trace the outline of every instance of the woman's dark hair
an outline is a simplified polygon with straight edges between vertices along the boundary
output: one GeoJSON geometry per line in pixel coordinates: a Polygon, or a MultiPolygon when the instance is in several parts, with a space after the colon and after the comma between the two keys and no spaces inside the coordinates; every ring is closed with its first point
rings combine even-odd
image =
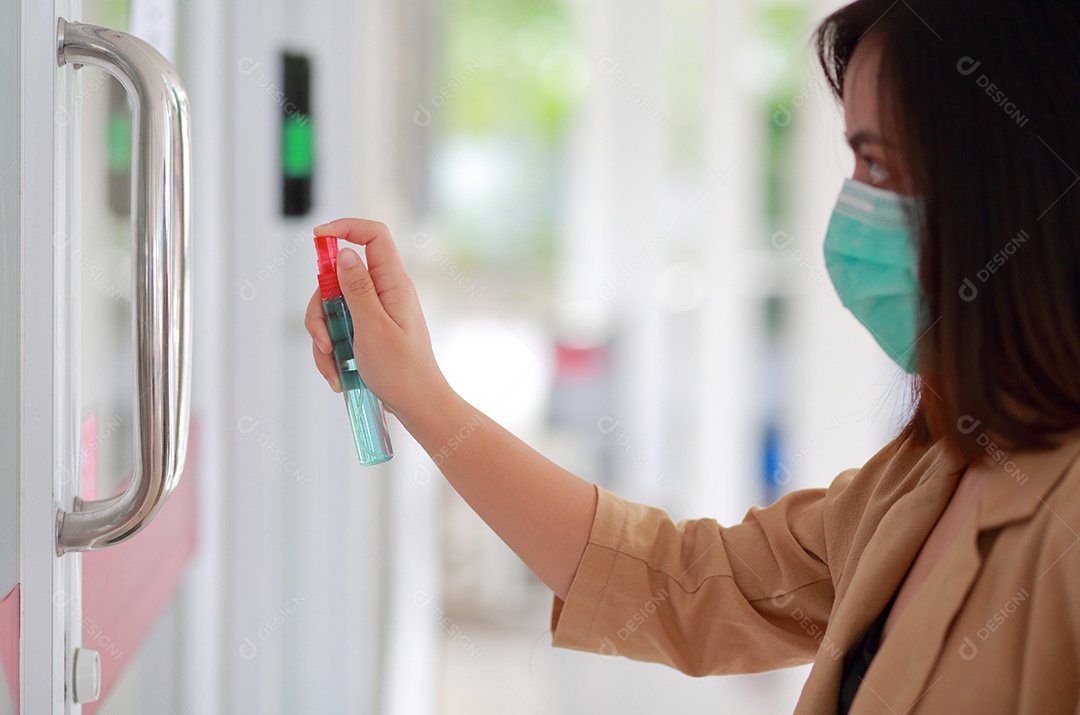
{"type": "Polygon", "coordinates": [[[858,0],[824,19],[814,35],[818,57],[833,93],[842,98],[846,68],[860,39],[872,35],[882,44],[878,100],[883,126],[904,157],[925,207],[920,243],[919,279],[929,315],[917,346],[920,375],[917,405],[905,431],[924,443],[944,437],[970,459],[994,449],[1036,450],[1054,447],[1060,434],[1080,427],[1080,91],[1080,3],[1075,0],[858,0]]]}

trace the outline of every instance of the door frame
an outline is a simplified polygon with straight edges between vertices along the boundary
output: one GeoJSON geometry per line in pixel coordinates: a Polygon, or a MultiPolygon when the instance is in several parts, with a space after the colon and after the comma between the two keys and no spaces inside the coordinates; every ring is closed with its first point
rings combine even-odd
{"type": "Polygon", "coordinates": [[[72,509],[77,487],[77,433],[72,403],[74,389],[71,299],[78,276],[64,259],[78,206],[73,204],[74,167],[79,163],[73,123],[58,108],[72,106],[74,81],[71,73],[57,71],[57,18],[73,9],[67,0],[50,3],[21,3],[20,134],[18,237],[19,245],[19,296],[17,314],[20,328],[17,363],[17,478],[19,482],[21,616],[20,675],[22,712],[79,713],[82,707],[74,704],[65,677],[71,672],[73,651],[82,643],[76,617],[81,608],[80,554],[58,556],[56,534],[58,508],[72,509]]]}

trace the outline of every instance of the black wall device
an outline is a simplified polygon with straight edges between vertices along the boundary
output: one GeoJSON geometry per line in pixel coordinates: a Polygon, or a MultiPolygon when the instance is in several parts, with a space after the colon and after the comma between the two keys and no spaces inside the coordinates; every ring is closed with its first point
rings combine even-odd
{"type": "Polygon", "coordinates": [[[283,75],[281,105],[281,160],[282,182],[282,213],[287,216],[304,216],[311,210],[313,197],[313,177],[315,146],[311,110],[311,62],[307,56],[285,52],[282,56],[283,75]]]}

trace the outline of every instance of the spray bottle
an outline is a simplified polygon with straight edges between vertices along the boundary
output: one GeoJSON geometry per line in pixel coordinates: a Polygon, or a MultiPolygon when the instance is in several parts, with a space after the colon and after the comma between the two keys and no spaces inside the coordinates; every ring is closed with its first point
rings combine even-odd
{"type": "Polygon", "coordinates": [[[353,348],[353,322],[337,278],[336,263],[338,251],[337,238],[332,236],[315,236],[315,243],[318,256],[319,284],[323,310],[332,344],[334,356],[353,431],[355,442],[361,465],[373,465],[392,459],[393,451],[388,432],[382,403],[365,385],[357,371],[353,348]]]}

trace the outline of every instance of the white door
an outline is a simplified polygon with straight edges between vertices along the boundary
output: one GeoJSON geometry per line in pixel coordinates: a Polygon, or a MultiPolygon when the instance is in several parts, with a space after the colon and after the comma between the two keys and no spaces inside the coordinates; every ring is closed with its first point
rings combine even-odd
{"type": "MultiPolygon", "coordinates": [[[[388,117],[404,101],[403,123],[413,129],[414,96],[397,94],[420,35],[393,4],[289,0],[57,0],[53,3],[0,0],[0,713],[162,713],[420,712],[433,697],[440,625],[410,601],[417,589],[436,590],[435,564],[417,564],[418,535],[425,554],[437,554],[437,489],[413,478],[424,455],[399,432],[399,456],[376,470],[358,467],[342,405],[313,371],[301,314],[316,277],[310,226],[333,217],[368,213],[385,219],[411,142],[388,117]],[[182,416],[170,389],[157,391],[164,414],[156,432],[143,435],[142,390],[135,382],[140,331],[138,286],[153,274],[137,269],[146,232],[132,231],[129,186],[147,188],[144,179],[129,176],[142,136],[133,131],[127,90],[99,67],[57,63],[58,19],[111,28],[146,40],[181,69],[192,100],[192,392],[187,460],[178,480],[157,483],[171,494],[146,528],[114,547],[58,553],[57,514],[125,490],[142,445],[165,445],[154,435],[178,437],[182,416]],[[317,160],[312,208],[307,216],[281,215],[283,116],[294,106],[281,96],[284,53],[310,57],[317,160]],[[77,652],[82,666],[78,691],[73,677],[77,652]]],[[[178,153],[162,151],[157,179],[175,179],[178,153]]],[[[166,362],[173,348],[161,344],[154,355],[166,362]]],[[[172,440],[173,475],[182,440],[172,440]]],[[[155,148],[176,147],[162,134],[155,148]]]]}
{"type": "Polygon", "coordinates": [[[0,536],[5,547],[0,562],[0,713],[76,713],[97,711],[101,699],[141,657],[182,577],[184,563],[193,550],[194,500],[184,467],[188,443],[191,316],[187,240],[189,159],[187,101],[183,84],[169,62],[149,44],[127,33],[82,22],[80,2],[32,3],[4,0],[0,1],[0,105],[0,219],[3,241],[0,251],[0,461],[0,536]]]}

